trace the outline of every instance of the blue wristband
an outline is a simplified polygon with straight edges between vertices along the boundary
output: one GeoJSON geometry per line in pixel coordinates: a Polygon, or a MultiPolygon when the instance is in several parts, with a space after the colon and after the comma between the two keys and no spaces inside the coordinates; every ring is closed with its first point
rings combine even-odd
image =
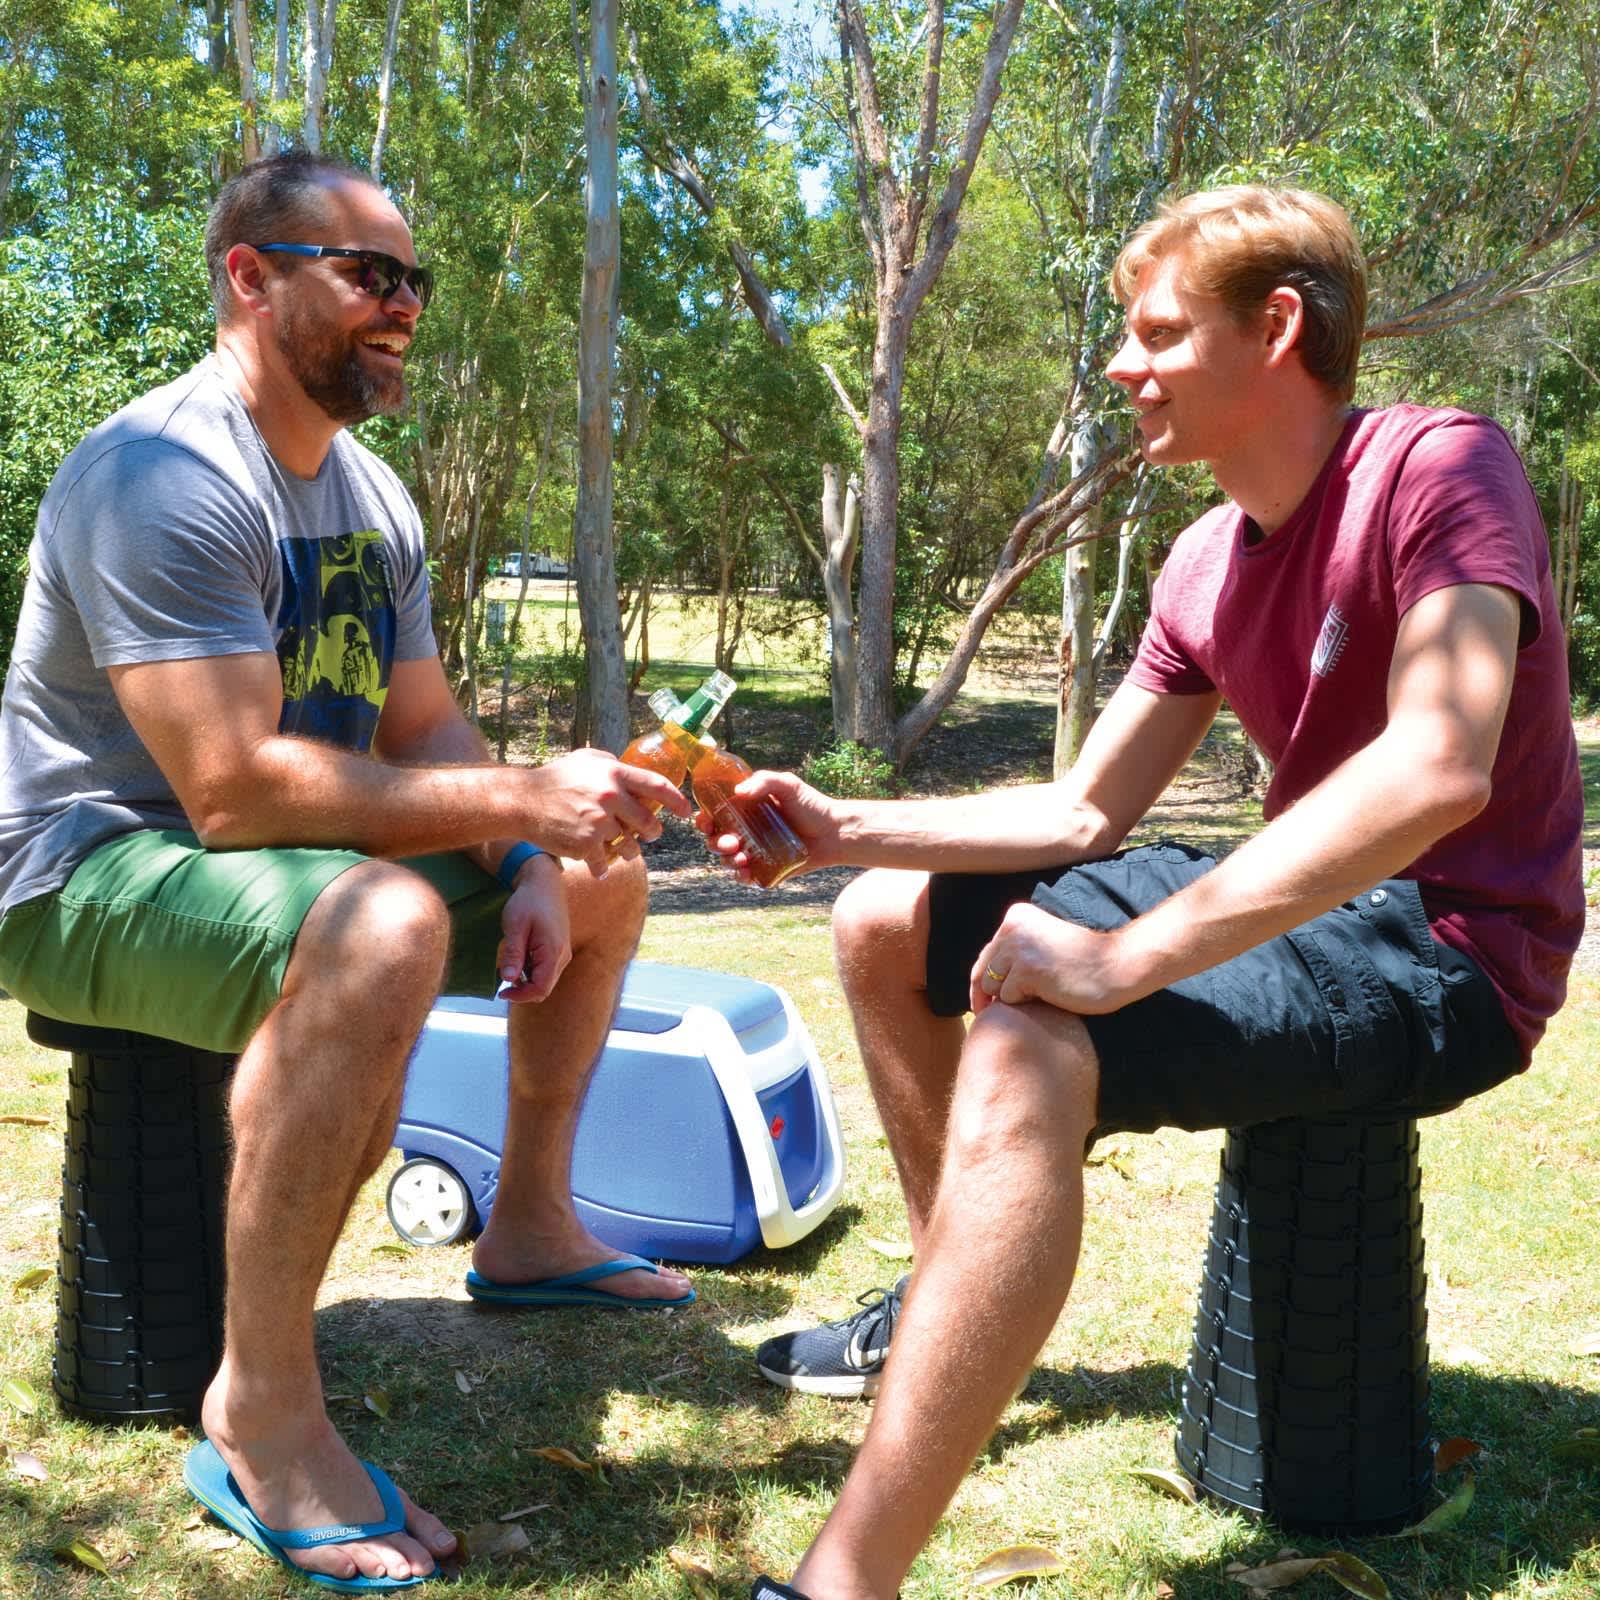
{"type": "Polygon", "coordinates": [[[517,874],[524,863],[531,858],[545,853],[542,848],[525,840],[514,845],[509,849],[496,868],[496,875],[499,881],[508,892],[515,889],[517,874]]]}

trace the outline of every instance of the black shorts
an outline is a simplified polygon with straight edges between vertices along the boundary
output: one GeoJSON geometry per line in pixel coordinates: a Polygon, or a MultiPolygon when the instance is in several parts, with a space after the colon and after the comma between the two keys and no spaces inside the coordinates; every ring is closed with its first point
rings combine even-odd
{"type": "MultiPolygon", "coordinates": [[[[1441,1112],[1523,1070],[1523,1054],[1492,985],[1474,961],[1433,939],[1416,884],[1395,878],[1288,933],[1112,1013],[1082,1018],[1100,1059],[1101,1077],[1097,1134],[1172,1126],[1193,1130],[1353,1112],[1417,1116],[1441,1112]]],[[[1004,874],[934,874],[930,882],[927,994],[937,1016],[967,1012],[972,966],[1012,904],[1029,901],[1056,916],[1101,931],[1126,923],[1211,869],[1215,861],[1182,845],[1164,842],[1073,867],[1004,874]]]]}

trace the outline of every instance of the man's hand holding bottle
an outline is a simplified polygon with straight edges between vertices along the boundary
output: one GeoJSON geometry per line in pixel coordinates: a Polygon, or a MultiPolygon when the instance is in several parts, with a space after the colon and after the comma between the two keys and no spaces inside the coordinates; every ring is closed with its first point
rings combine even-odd
{"type": "MultiPolygon", "coordinates": [[[[732,791],[734,797],[753,811],[767,801],[805,846],[805,859],[792,870],[791,876],[843,863],[842,844],[843,806],[788,772],[760,770],[741,780],[732,791]]],[[[758,884],[762,863],[753,857],[739,834],[718,830],[714,819],[703,807],[694,813],[694,824],[706,836],[709,847],[746,883],[758,884]]]]}

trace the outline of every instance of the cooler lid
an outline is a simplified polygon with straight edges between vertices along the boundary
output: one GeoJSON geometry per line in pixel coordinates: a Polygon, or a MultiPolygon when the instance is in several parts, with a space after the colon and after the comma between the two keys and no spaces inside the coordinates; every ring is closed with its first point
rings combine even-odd
{"type": "Polygon", "coordinates": [[[775,988],[759,981],[701,969],[635,959],[628,969],[614,1027],[645,1034],[665,1033],[678,1025],[687,1006],[703,1005],[724,1015],[737,1037],[783,1014],[783,1001],[775,988]]]}

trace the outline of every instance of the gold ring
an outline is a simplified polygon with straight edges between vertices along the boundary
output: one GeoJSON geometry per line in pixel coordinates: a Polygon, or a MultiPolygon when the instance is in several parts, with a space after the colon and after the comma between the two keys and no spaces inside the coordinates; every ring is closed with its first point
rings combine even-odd
{"type": "Polygon", "coordinates": [[[1005,980],[1005,975],[995,970],[992,965],[985,968],[984,977],[998,984],[1003,984],[1005,980]]]}

